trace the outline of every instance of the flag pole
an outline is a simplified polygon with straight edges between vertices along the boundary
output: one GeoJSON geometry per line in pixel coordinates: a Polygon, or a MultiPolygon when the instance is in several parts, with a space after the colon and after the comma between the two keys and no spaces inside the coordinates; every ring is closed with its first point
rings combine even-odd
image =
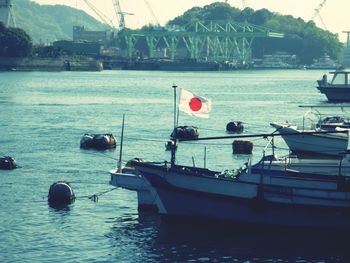
{"type": "Polygon", "coordinates": [[[177,104],[176,99],[176,91],[177,87],[174,83],[172,86],[172,87],[174,91],[174,128],[173,133],[174,135],[172,139],[173,140],[173,144],[171,146],[171,166],[173,166],[175,165],[175,161],[176,157],[175,156],[176,150],[176,146],[177,136],[176,131],[177,123],[176,125],[177,119],[177,113],[176,108],[177,104]]]}

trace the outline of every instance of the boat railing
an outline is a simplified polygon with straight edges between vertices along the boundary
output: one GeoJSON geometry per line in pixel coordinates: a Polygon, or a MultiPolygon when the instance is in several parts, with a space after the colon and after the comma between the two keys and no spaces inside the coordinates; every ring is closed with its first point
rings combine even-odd
{"type": "Polygon", "coordinates": [[[319,123],[321,119],[322,114],[316,109],[314,108],[310,108],[303,116],[302,132],[303,131],[305,131],[305,126],[306,120],[312,121],[311,122],[311,124],[315,125],[315,123],[319,123]]]}

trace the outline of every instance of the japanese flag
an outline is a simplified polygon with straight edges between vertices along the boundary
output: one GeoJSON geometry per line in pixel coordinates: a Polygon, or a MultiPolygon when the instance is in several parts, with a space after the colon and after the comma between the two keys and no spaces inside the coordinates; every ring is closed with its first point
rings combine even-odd
{"type": "Polygon", "coordinates": [[[197,96],[190,92],[184,89],[181,89],[180,99],[179,106],[179,110],[180,110],[190,115],[191,115],[203,118],[207,118],[209,117],[209,113],[211,110],[211,99],[205,98],[206,97],[197,96]]]}

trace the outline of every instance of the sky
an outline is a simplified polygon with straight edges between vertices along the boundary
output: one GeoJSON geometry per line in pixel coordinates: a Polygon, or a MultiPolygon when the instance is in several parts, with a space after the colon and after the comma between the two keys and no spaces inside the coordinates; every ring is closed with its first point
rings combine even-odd
{"type": "MultiPolygon", "coordinates": [[[[182,14],[187,10],[195,6],[201,7],[219,1],[201,0],[119,0],[122,11],[133,14],[125,16],[126,26],[130,28],[139,28],[150,23],[154,24],[155,22],[151,12],[146,3],[148,2],[157,20],[163,25],[168,21],[182,14]]],[[[324,0],[228,0],[227,2],[232,6],[239,8],[245,6],[250,7],[256,10],[263,8],[267,8],[271,11],[286,15],[291,15],[295,17],[300,17],[307,21],[315,16],[316,11],[324,0]]],[[[340,40],[345,43],[347,35],[341,31],[350,31],[350,0],[327,0],[320,9],[319,14],[315,17],[314,22],[320,27],[328,30],[339,35],[340,40]],[[323,26],[322,19],[326,27],[323,26]]],[[[94,12],[87,6],[84,0],[31,0],[41,4],[60,4],[82,9],[98,19],[94,12]]],[[[95,7],[111,20],[117,24],[113,6],[113,0],[89,0],[95,7]]]]}

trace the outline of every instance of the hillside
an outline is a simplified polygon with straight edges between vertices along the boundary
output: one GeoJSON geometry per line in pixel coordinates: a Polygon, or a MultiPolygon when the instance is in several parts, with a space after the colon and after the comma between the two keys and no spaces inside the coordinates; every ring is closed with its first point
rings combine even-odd
{"type": "Polygon", "coordinates": [[[47,43],[63,39],[68,40],[72,39],[72,27],[78,23],[79,25],[83,25],[90,30],[106,30],[108,27],[84,12],[73,8],[61,5],[40,5],[34,2],[27,0],[13,0],[13,8],[17,25],[17,27],[24,29],[31,37],[34,43],[47,43]]]}
{"type": "Polygon", "coordinates": [[[277,51],[286,51],[298,55],[302,63],[309,64],[314,58],[318,58],[322,56],[326,53],[335,59],[339,56],[342,46],[338,39],[337,35],[317,27],[313,21],[306,22],[300,18],[295,18],[289,15],[282,15],[278,13],[274,13],[266,9],[254,10],[248,7],[243,10],[238,9],[222,2],[218,2],[202,7],[194,7],[183,14],[168,22],[168,25],[183,26],[198,21],[206,24],[212,21],[219,21],[227,22],[231,21],[244,22],[246,21],[250,23],[268,28],[274,31],[283,33],[287,36],[283,39],[255,39],[253,47],[253,57],[262,57],[263,54],[270,54],[277,51]]]}

